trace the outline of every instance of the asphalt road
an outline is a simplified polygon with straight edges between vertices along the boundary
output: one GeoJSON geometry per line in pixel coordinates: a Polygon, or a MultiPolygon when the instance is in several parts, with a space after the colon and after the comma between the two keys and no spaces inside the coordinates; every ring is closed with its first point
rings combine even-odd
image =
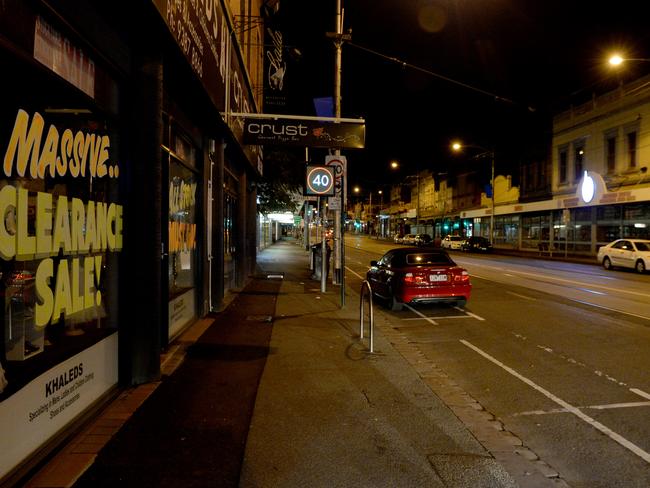
{"type": "MultiPolygon", "coordinates": [[[[450,252],[454,260],[470,272],[473,285],[472,297],[464,310],[446,306],[406,306],[402,312],[390,312],[380,304],[377,308],[431,360],[539,457],[557,471],[571,487],[650,487],[650,325],[650,274],[641,275],[625,271],[606,271],[595,265],[554,262],[494,255],[484,256],[450,252]]],[[[346,284],[357,291],[371,259],[376,259],[396,245],[353,235],[346,240],[346,284]]]]}

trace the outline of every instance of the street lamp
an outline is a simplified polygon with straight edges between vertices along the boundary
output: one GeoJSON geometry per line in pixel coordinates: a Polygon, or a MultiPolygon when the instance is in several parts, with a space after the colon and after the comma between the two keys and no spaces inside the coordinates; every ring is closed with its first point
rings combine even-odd
{"type": "Polygon", "coordinates": [[[460,142],[456,141],[452,143],[451,147],[454,152],[459,152],[465,148],[472,148],[477,149],[483,152],[475,156],[475,158],[481,157],[489,154],[491,161],[491,204],[490,227],[490,244],[494,245],[494,225],[495,203],[495,155],[494,151],[477,145],[463,144],[460,142]]]}
{"type": "MultiPolygon", "coordinates": [[[[419,170],[417,170],[415,175],[409,175],[405,177],[405,179],[412,178],[416,178],[417,194],[416,208],[415,223],[417,229],[419,232],[419,216],[420,198],[419,175],[419,170]]],[[[399,163],[396,161],[392,161],[390,165],[393,170],[399,169],[399,163]]]]}
{"type": "Polygon", "coordinates": [[[646,58],[626,58],[617,53],[615,54],[614,54],[608,59],[608,63],[612,66],[619,66],[625,62],[629,61],[633,61],[650,62],[650,59],[646,58]]]}

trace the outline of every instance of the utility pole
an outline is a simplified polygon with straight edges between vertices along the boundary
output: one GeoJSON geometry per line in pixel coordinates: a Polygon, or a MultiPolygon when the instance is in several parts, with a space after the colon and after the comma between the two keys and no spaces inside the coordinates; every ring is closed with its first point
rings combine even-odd
{"type": "Polygon", "coordinates": [[[492,194],[491,203],[490,228],[490,244],[494,245],[494,233],[495,211],[495,154],[494,150],[490,151],[491,159],[491,186],[492,194]]]}
{"type": "MultiPolygon", "coordinates": [[[[335,33],[327,32],[327,37],[332,38],[335,46],[335,59],[334,100],[335,118],[341,118],[341,89],[342,67],[342,46],[343,42],[351,39],[350,35],[343,35],[343,17],[342,0],[336,0],[336,6],[335,33]]],[[[346,179],[342,178],[342,185],[341,192],[342,198],[341,209],[335,211],[335,226],[334,231],[335,235],[334,258],[334,278],[341,288],[341,309],[345,304],[345,262],[344,241],[342,229],[342,212],[344,212],[346,203],[345,198],[346,193],[345,188],[346,179]]],[[[333,153],[337,156],[341,155],[340,149],[336,149],[333,153]]]]}
{"type": "Polygon", "coordinates": [[[370,216],[368,220],[368,232],[369,236],[371,232],[370,225],[374,223],[374,218],[372,206],[372,191],[370,191],[369,194],[369,204],[370,216]]]}
{"type": "Polygon", "coordinates": [[[420,178],[419,167],[417,170],[416,177],[417,191],[416,212],[416,226],[417,232],[415,233],[420,233],[419,224],[420,202],[420,178]]]}

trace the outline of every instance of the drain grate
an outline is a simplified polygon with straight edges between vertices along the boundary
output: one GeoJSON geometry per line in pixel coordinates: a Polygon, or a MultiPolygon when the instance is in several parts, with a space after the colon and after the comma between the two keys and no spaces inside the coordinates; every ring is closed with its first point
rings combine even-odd
{"type": "Polygon", "coordinates": [[[250,315],[246,317],[247,322],[248,321],[270,323],[274,320],[272,315],[250,315]]]}

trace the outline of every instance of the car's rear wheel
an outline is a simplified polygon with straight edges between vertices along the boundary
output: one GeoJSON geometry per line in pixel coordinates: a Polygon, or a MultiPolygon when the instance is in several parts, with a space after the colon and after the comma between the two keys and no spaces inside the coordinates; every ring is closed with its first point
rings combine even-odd
{"type": "Polygon", "coordinates": [[[640,259],[636,262],[635,266],[635,270],[639,273],[643,273],[646,271],[646,267],[644,261],[640,259]]]}
{"type": "Polygon", "coordinates": [[[461,299],[461,300],[456,301],[456,306],[460,308],[464,308],[466,305],[467,301],[465,299],[461,299]]]}
{"type": "Polygon", "coordinates": [[[604,269],[608,270],[612,268],[611,260],[607,257],[605,257],[602,262],[604,269]]]}
{"type": "Polygon", "coordinates": [[[387,303],[387,307],[392,311],[401,311],[403,307],[403,303],[396,299],[391,290],[389,296],[387,303]]]}

